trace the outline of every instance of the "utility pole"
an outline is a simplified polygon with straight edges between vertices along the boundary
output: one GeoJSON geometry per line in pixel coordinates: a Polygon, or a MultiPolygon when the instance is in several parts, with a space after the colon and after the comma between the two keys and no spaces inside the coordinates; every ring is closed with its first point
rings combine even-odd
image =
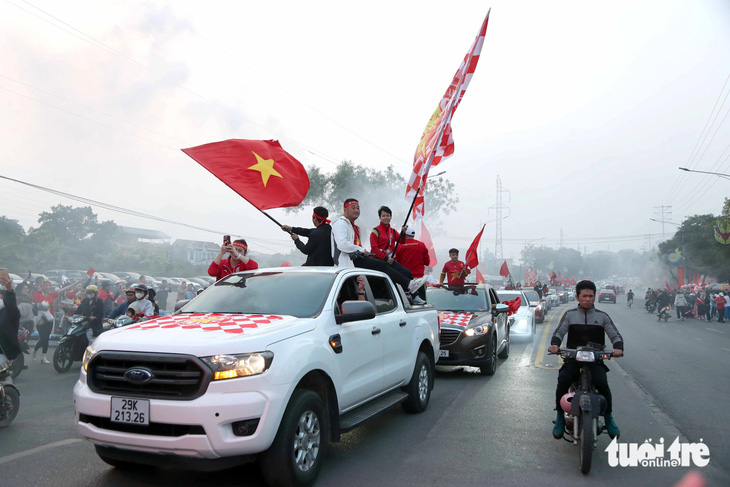
{"type": "Polygon", "coordinates": [[[662,239],[666,238],[665,237],[665,222],[671,220],[671,205],[667,206],[660,206],[654,207],[654,212],[655,216],[659,216],[658,221],[662,223],[662,239]],[[665,220],[665,215],[667,217],[665,220]]]}
{"type": "Polygon", "coordinates": [[[502,204],[502,193],[509,193],[509,190],[503,189],[500,177],[497,175],[496,201],[496,205],[489,208],[489,210],[494,209],[496,210],[496,224],[495,247],[495,262],[499,262],[503,257],[502,234],[502,219],[511,216],[509,215],[502,217],[502,209],[509,209],[509,207],[502,204]]]}

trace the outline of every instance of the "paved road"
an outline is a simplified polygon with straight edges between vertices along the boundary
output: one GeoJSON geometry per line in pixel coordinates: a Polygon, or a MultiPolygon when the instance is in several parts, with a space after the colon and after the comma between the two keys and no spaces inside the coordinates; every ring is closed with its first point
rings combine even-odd
{"type": "MultiPolygon", "coordinates": [[[[556,486],[577,485],[671,486],[689,469],[678,467],[609,467],[607,457],[608,436],[601,436],[589,477],[579,473],[577,448],[568,442],[552,440],[553,398],[558,365],[557,357],[544,353],[562,308],[553,310],[532,341],[512,342],[510,358],[501,362],[494,377],[484,377],[471,368],[440,368],[429,409],[421,415],[409,415],[395,408],[343,437],[343,442],[333,445],[317,486],[358,486],[445,485],[556,486]]],[[[681,441],[703,441],[710,449],[710,466],[700,469],[711,485],[730,486],[728,432],[724,417],[730,395],[727,380],[730,363],[730,325],[694,321],[661,323],[640,308],[627,309],[620,298],[618,305],[600,305],[610,313],[626,340],[627,356],[610,362],[609,380],[615,397],[615,415],[622,431],[621,442],[656,442],[663,437],[669,444],[678,434],[681,441]]],[[[16,382],[21,391],[21,412],[11,427],[0,431],[0,477],[2,485],[70,487],[101,486],[262,486],[263,481],[254,465],[211,474],[140,468],[135,472],[118,472],[97,458],[91,445],[76,436],[71,390],[78,374],[78,364],[67,374],[57,374],[50,365],[32,363],[16,382]]]]}

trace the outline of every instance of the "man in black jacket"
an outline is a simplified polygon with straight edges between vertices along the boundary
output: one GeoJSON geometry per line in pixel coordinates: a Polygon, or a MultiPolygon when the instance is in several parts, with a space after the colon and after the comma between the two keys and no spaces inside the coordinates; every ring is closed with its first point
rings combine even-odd
{"type": "Polygon", "coordinates": [[[98,287],[92,284],[86,287],[86,297],[80,304],[74,314],[77,315],[81,315],[90,318],[90,328],[93,334],[93,338],[98,336],[103,332],[102,324],[102,320],[104,316],[104,303],[97,297],[98,291],[98,287]]]}
{"type": "Polygon", "coordinates": [[[304,266],[334,266],[334,262],[331,250],[331,231],[330,220],[327,219],[328,215],[328,210],[323,207],[319,206],[314,208],[312,218],[315,228],[309,229],[298,227],[293,227],[286,225],[281,226],[282,230],[291,233],[291,237],[299,250],[307,256],[304,266]],[[308,237],[308,242],[304,245],[297,235],[308,237]]]}
{"type": "Polygon", "coordinates": [[[20,312],[18,308],[12,280],[7,274],[0,276],[0,287],[4,288],[0,301],[0,346],[1,352],[10,360],[15,359],[21,352],[18,342],[17,337],[20,319],[20,312]]]}

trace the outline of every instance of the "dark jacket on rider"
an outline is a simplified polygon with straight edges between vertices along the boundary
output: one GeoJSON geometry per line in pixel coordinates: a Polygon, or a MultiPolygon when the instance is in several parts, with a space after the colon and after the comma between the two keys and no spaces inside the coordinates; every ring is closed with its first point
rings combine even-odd
{"type": "Polygon", "coordinates": [[[596,343],[601,345],[605,345],[605,336],[608,336],[614,349],[623,350],[623,339],[608,314],[598,310],[594,306],[586,310],[579,306],[566,312],[552,336],[551,345],[560,346],[564,337],[568,333],[567,348],[573,349],[579,346],[583,346],[590,342],[596,343]]]}
{"type": "Polygon", "coordinates": [[[83,299],[81,303],[74,314],[89,317],[93,316],[94,318],[90,320],[90,327],[92,330],[94,337],[98,336],[103,332],[102,323],[102,318],[105,316],[104,311],[104,303],[97,297],[90,299],[88,297],[83,299]]]}
{"type": "Polygon", "coordinates": [[[20,312],[17,306],[15,291],[2,291],[2,298],[4,306],[0,311],[0,348],[9,360],[15,359],[21,352],[18,342],[18,333],[20,318],[20,312]]]}

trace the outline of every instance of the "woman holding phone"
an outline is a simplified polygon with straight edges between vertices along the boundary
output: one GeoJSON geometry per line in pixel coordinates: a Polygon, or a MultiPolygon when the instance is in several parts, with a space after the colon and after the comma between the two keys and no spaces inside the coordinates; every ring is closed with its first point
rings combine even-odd
{"type": "Polygon", "coordinates": [[[223,245],[208,270],[209,275],[216,278],[217,281],[230,274],[241,271],[257,269],[258,265],[254,260],[247,257],[247,244],[245,240],[241,239],[230,242],[230,236],[225,236],[223,245]],[[229,252],[229,259],[223,259],[223,255],[229,252]]]}

